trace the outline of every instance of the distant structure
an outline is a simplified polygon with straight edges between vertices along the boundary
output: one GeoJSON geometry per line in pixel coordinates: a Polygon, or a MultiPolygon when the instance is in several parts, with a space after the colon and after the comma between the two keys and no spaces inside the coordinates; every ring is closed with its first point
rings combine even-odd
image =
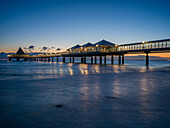
{"type": "Polygon", "coordinates": [[[21,47],[19,47],[18,52],[17,50],[16,54],[19,55],[25,54],[21,47]]]}

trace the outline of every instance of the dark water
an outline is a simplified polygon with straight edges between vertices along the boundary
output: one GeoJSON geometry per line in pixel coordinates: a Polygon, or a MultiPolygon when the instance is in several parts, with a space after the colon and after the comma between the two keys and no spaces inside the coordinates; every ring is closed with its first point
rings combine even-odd
{"type": "Polygon", "coordinates": [[[126,61],[125,65],[121,66],[117,65],[106,65],[84,64],[72,64],[40,62],[12,62],[0,61],[0,128],[65,128],[142,128],[166,128],[170,127],[170,68],[170,63],[167,61],[150,61],[150,67],[146,68],[143,61],[126,61]],[[63,105],[63,107],[55,107],[59,104],[63,105]]]}

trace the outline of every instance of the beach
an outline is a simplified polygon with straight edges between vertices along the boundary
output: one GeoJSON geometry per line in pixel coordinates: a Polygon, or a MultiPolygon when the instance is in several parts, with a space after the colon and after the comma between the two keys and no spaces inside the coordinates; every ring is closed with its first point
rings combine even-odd
{"type": "Polygon", "coordinates": [[[158,61],[156,64],[151,62],[151,67],[145,67],[145,64],[140,64],[141,62],[136,62],[136,65],[131,65],[132,62],[126,62],[125,65],[117,65],[81,64],[46,62],[15,62],[1,61],[0,64],[0,125],[1,128],[47,128],[45,127],[54,128],[112,128],[110,127],[119,128],[165,128],[170,127],[169,121],[170,119],[170,69],[169,62],[158,61]]]}

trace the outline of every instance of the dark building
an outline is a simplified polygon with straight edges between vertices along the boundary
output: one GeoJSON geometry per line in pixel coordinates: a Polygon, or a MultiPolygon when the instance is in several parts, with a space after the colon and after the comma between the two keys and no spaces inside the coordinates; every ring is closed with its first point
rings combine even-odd
{"type": "Polygon", "coordinates": [[[25,54],[23,50],[22,51],[21,46],[16,53],[16,54],[20,55],[25,54]]]}

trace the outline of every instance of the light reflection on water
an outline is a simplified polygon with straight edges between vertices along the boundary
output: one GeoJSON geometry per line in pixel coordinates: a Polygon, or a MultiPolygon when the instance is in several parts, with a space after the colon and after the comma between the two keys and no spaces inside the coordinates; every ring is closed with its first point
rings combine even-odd
{"type": "Polygon", "coordinates": [[[113,83],[113,90],[112,88],[113,93],[112,96],[114,96],[118,97],[119,96],[121,92],[120,91],[120,87],[118,79],[115,79],[113,83]]]}
{"type": "MultiPolygon", "coordinates": [[[[159,83],[157,82],[159,81],[155,81],[154,75],[153,77],[148,75],[145,75],[141,78],[140,83],[140,94],[139,99],[141,106],[139,109],[140,112],[145,119],[150,120],[152,121],[152,117],[153,119],[154,117],[158,112],[154,111],[159,108],[156,107],[158,106],[156,106],[154,104],[155,97],[152,96],[155,91],[155,89],[159,83]]],[[[158,102],[160,101],[155,101],[158,102]]]]}
{"type": "MultiPolygon", "coordinates": [[[[28,76],[35,78],[41,79],[48,78],[53,78],[62,77],[66,75],[77,75],[79,74],[84,75],[100,73],[113,73],[128,72],[127,66],[111,65],[106,65],[92,64],[94,65],[86,64],[73,64],[71,63],[65,64],[61,62],[58,63],[54,62],[44,62],[38,61],[40,62],[17,62],[9,63],[5,64],[6,71],[4,71],[8,73],[5,75],[14,75],[10,73],[14,73],[17,77],[17,75],[28,76]],[[20,74],[19,70],[22,70],[22,72],[20,72],[24,74],[20,74]],[[10,66],[11,68],[8,67],[10,66]],[[36,71],[35,69],[36,67],[36,71]],[[9,69],[9,73],[8,71],[9,69]]],[[[139,72],[146,72],[147,70],[152,70],[152,67],[149,67],[149,69],[145,68],[147,67],[142,67],[138,69],[141,71],[139,72]]],[[[0,65],[0,66],[4,66],[5,65],[0,65]]],[[[2,73],[3,75],[3,71],[1,71],[2,73]]],[[[135,66],[134,68],[136,68],[135,66]]]]}

